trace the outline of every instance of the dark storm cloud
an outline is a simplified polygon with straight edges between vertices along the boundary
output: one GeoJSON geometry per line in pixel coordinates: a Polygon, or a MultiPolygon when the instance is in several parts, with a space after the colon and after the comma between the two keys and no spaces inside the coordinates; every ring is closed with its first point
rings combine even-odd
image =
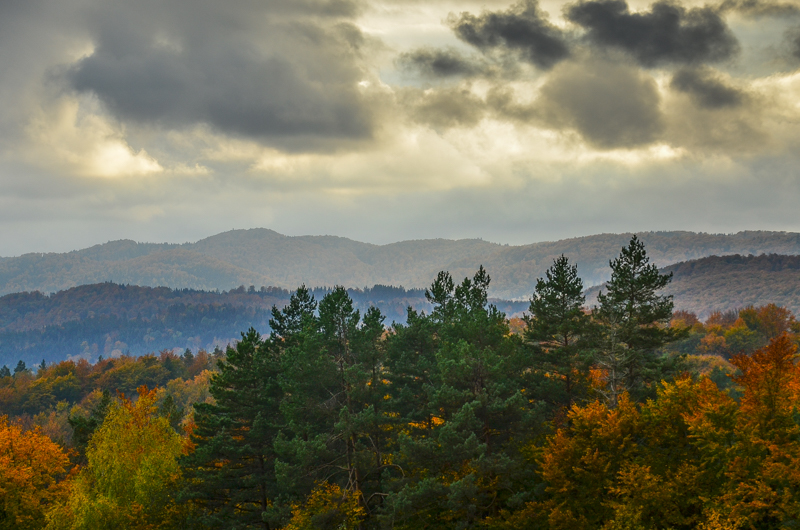
{"type": "Polygon", "coordinates": [[[684,68],[675,73],[670,84],[673,89],[689,94],[697,105],[709,109],[731,108],[739,106],[744,102],[746,95],[741,91],[724,83],[708,69],[702,68],[684,68]]]}
{"type": "Polygon", "coordinates": [[[357,84],[364,74],[359,64],[359,50],[365,37],[347,18],[358,12],[356,2],[281,1],[264,3],[171,0],[155,3],[106,2],[88,12],[88,23],[95,45],[94,53],[70,66],[66,75],[72,89],[95,94],[117,118],[178,128],[203,122],[222,132],[253,138],[325,137],[357,139],[371,136],[371,112],[359,93],[357,84]]]}
{"type": "Polygon", "coordinates": [[[737,41],[719,14],[710,8],[687,9],[677,4],[663,1],[654,3],[648,12],[631,13],[625,0],[592,0],[570,5],[565,12],[566,18],[588,30],[587,37],[594,45],[621,49],[633,55],[641,65],[649,67],[664,63],[689,64],[720,61],[731,58],[739,50],[737,41]]]}
{"type": "Polygon", "coordinates": [[[791,50],[792,54],[795,58],[800,59],[800,28],[797,28],[794,33],[790,35],[790,40],[791,50]]]}
{"type": "Polygon", "coordinates": [[[630,148],[649,144],[657,140],[663,129],[663,119],[659,110],[659,94],[653,79],[644,73],[622,64],[594,60],[584,64],[574,63],[565,63],[556,68],[543,86],[537,105],[542,121],[554,129],[572,129],[579,133],[586,142],[600,149],[630,148]]]}
{"type": "Polygon", "coordinates": [[[470,76],[481,73],[484,69],[483,65],[479,64],[474,60],[464,56],[456,50],[451,48],[446,49],[423,48],[401,54],[396,62],[402,70],[415,71],[427,77],[440,78],[470,76]]]}
{"type": "Polygon", "coordinates": [[[535,0],[527,0],[513,6],[505,12],[485,12],[478,17],[469,13],[462,13],[457,17],[453,17],[450,22],[455,34],[462,40],[484,51],[501,47],[515,50],[521,52],[524,59],[542,69],[548,69],[570,55],[568,46],[560,30],[548,22],[535,0]]]}

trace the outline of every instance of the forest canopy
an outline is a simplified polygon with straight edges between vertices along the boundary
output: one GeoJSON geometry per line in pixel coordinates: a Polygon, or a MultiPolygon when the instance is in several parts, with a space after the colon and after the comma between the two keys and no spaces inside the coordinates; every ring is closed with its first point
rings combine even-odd
{"type": "Polygon", "coordinates": [[[454,529],[789,528],[800,519],[800,451],[798,347],[800,328],[792,312],[775,304],[714,313],[703,322],[693,313],[674,310],[672,298],[663,291],[672,279],[651,263],[643,243],[634,236],[610,264],[612,275],[594,310],[585,309],[584,287],[575,264],[561,255],[536,283],[525,319],[510,319],[487,299],[491,279],[484,267],[461,281],[442,271],[424,293],[431,311],[408,310],[406,323],[389,326],[378,308],[360,311],[345,288],[335,287],[318,299],[305,287],[293,292],[287,305],[270,310],[269,336],[250,329],[225,350],[176,353],[49,364],[0,373],[0,409],[9,416],[0,423],[0,458],[19,463],[16,474],[39,473],[40,481],[15,481],[17,498],[40,499],[24,512],[0,512],[0,528],[212,528],[311,529],[450,528],[454,529]],[[2,437],[52,440],[47,468],[35,472],[30,461],[14,456],[2,437]]]}

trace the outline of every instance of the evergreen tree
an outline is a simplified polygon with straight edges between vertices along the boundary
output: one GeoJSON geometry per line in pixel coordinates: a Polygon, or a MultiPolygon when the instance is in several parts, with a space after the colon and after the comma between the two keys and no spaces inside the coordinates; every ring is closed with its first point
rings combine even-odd
{"type": "Polygon", "coordinates": [[[14,370],[14,375],[16,375],[20,373],[23,373],[27,371],[27,368],[25,362],[21,360],[20,359],[17,365],[14,370]]]}
{"type": "Polygon", "coordinates": [[[184,363],[187,368],[191,366],[194,360],[194,356],[191,350],[192,349],[186,348],[182,356],[181,357],[184,363]]]}
{"type": "Polygon", "coordinates": [[[88,417],[80,414],[71,414],[68,418],[68,423],[73,430],[72,441],[73,445],[77,453],[75,457],[76,462],[83,465],[87,464],[86,455],[86,451],[92,436],[95,432],[102,424],[108,412],[109,407],[112,403],[112,399],[108,390],[104,390],[101,399],[94,407],[88,417]]]}
{"type": "Polygon", "coordinates": [[[281,408],[287,423],[287,431],[275,443],[281,455],[281,475],[285,489],[301,497],[309,495],[317,481],[336,484],[345,495],[354,499],[362,512],[368,516],[380,505],[384,496],[381,484],[385,438],[381,427],[384,417],[381,410],[385,393],[382,370],[383,356],[383,316],[373,307],[361,318],[346,290],[341,287],[336,287],[320,301],[318,319],[309,318],[310,304],[298,298],[296,307],[289,306],[275,322],[281,337],[283,370],[282,381],[285,397],[281,408]]]}
{"type": "Polygon", "coordinates": [[[192,439],[196,446],[195,451],[183,460],[188,485],[181,494],[183,499],[192,501],[198,506],[192,523],[198,528],[216,528],[235,529],[258,528],[268,529],[279,527],[274,518],[280,516],[280,507],[274,502],[281,495],[276,483],[273,441],[281,425],[281,417],[278,411],[282,394],[277,380],[280,366],[272,351],[252,327],[233,348],[228,348],[225,360],[218,360],[219,372],[212,377],[209,390],[216,403],[195,403],[195,428],[192,439]]]}
{"type": "Polygon", "coordinates": [[[284,350],[296,343],[303,331],[310,331],[315,332],[315,312],[317,308],[317,302],[306,286],[302,285],[291,297],[288,305],[279,311],[274,305],[271,312],[272,316],[270,322],[272,342],[278,342],[284,350]]]}
{"type": "Polygon", "coordinates": [[[681,336],[681,332],[668,326],[673,310],[672,296],[659,294],[660,290],[667,286],[672,278],[672,273],[662,275],[655,265],[650,263],[643,244],[634,234],[628,246],[622,248],[620,255],[609,263],[612,271],[611,279],[607,284],[607,292],[598,294],[599,306],[594,314],[601,327],[602,353],[598,360],[608,373],[606,395],[610,405],[615,406],[618,395],[627,390],[637,400],[654,394],[654,383],[667,374],[670,368],[668,361],[659,354],[659,348],[681,336]]]}
{"type": "Polygon", "coordinates": [[[177,432],[181,432],[180,424],[184,415],[184,408],[177,406],[172,395],[168,394],[161,403],[158,408],[158,414],[169,421],[170,426],[177,432]]]}
{"type": "Polygon", "coordinates": [[[398,420],[400,432],[393,460],[404,473],[392,481],[393,494],[388,499],[382,517],[386,525],[395,528],[465,528],[477,524],[486,517],[496,516],[511,503],[525,501],[529,467],[522,464],[520,449],[536,431],[536,406],[526,398],[524,374],[529,371],[517,337],[510,334],[504,314],[488,303],[489,274],[481,267],[472,279],[466,278],[457,287],[448,273],[442,272],[425,294],[435,307],[429,316],[409,313],[409,326],[399,328],[389,341],[398,343],[388,348],[391,353],[387,360],[390,403],[398,420]],[[417,351],[398,353],[408,345],[417,351]]]}
{"type": "Polygon", "coordinates": [[[585,300],[583,293],[584,287],[575,265],[570,265],[568,258],[561,255],[546,272],[545,278],[538,278],[526,321],[525,340],[534,346],[533,355],[533,363],[536,368],[548,373],[557,374],[563,382],[563,389],[559,389],[564,397],[560,402],[569,407],[584,390],[586,379],[580,375],[587,373],[591,358],[589,347],[590,319],[583,307],[585,300]]]}
{"type": "Polygon", "coordinates": [[[6,377],[10,377],[11,376],[11,372],[7,365],[4,365],[0,370],[0,378],[6,377]]]}

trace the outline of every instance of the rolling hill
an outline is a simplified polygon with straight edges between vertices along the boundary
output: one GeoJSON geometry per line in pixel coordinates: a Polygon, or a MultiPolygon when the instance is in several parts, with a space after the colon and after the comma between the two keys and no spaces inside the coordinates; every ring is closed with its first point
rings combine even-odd
{"type": "MultiPolygon", "coordinates": [[[[267,228],[225,232],[193,243],[179,244],[139,243],[127,240],[115,241],[67,253],[36,253],[0,259],[0,294],[27,291],[55,292],[80,285],[111,281],[123,284],[206,290],[227,290],[241,285],[270,286],[292,289],[303,283],[310,286],[340,285],[358,287],[379,284],[419,288],[428,287],[439,270],[449,270],[456,279],[472,275],[479,265],[484,265],[492,276],[491,296],[508,299],[527,299],[532,293],[536,278],[542,276],[555,257],[564,253],[574,262],[587,285],[598,285],[609,278],[608,263],[630,239],[631,234],[604,234],[517,246],[500,245],[476,239],[454,240],[439,239],[406,241],[384,245],[375,245],[332,236],[284,236],[267,228]]],[[[684,232],[647,232],[639,234],[653,262],[660,266],[713,255],[800,254],[800,233],[750,231],[727,235],[684,232]]]]}
{"type": "MultiPolygon", "coordinates": [[[[101,354],[106,357],[127,353],[138,355],[169,349],[212,350],[216,347],[222,347],[240,338],[240,333],[252,327],[265,334],[269,332],[272,305],[282,308],[289,300],[291,292],[279,288],[251,289],[238,288],[225,292],[218,292],[100,283],[70,288],[48,296],[38,292],[24,292],[0,296],[0,365],[14,365],[20,359],[29,364],[45,359],[48,363],[76,356],[96,361],[101,354]]],[[[385,323],[405,323],[407,307],[411,306],[418,310],[430,311],[431,305],[424,296],[424,291],[377,285],[368,289],[348,289],[356,308],[363,312],[371,306],[378,307],[386,318],[385,323]]],[[[499,309],[510,315],[519,314],[527,308],[527,303],[492,299],[499,309]]],[[[318,302],[330,290],[325,288],[315,288],[310,290],[318,302]]]]}
{"type": "MultiPolygon", "coordinates": [[[[738,255],[714,256],[677,263],[663,268],[661,272],[673,272],[673,280],[664,292],[673,295],[676,309],[695,312],[702,321],[714,311],[736,310],[749,306],[759,306],[773,303],[788,308],[796,315],[800,315],[800,256],[774,255],[738,255]]],[[[587,305],[594,305],[601,286],[595,286],[587,291],[587,305]]]]}

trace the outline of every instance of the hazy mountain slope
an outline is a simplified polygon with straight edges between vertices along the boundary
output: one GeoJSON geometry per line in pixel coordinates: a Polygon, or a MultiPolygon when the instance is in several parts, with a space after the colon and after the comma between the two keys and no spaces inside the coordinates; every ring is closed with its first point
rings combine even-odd
{"type": "MultiPolygon", "coordinates": [[[[592,236],[514,247],[504,247],[482,262],[493,277],[493,294],[498,297],[513,298],[529,295],[535,284],[535,279],[543,275],[554,259],[563,253],[578,265],[579,274],[589,286],[607,281],[610,277],[608,262],[619,254],[620,249],[628,243],[632,234],[602,234],[592,236]]],[[[773,253],[791,255],[800,254],[800,234],[779,232],[742,232],[730,235],[701,234],[689,232],[647,232],[639,234],[653,263],[661,267],[678,262],[714,255],[773,253]]],[[[460,263],[449,266],[450,271],[463,271],[469,269],[469,262],[463,268],[460,263]]]]}
{"type": "MultiPolygon", "coordinates": [[[[0,294],[27,291],[55,292],[77,286],[108,281],[125,284],[213,290],[222,286],[226,288],[241,285],[272,285],[271,280],[256,272],[179,247],[166,247],[159,246],[129,257],[120,255],[113,250],[109,252],[93,247],[84,251],[61,254],[30,254],[0,262],[0,294]]],[[[118,242],[113,242],[106,245],[115,246],[118,242]]]]}
{"type": "Polygon", "coordinates": [[[251,229],[220,234],[186,246],[196,252],[252,270],[270,278],[278,285],[290,288],[304,283],[308,285],[332,285],[363,286],[381,284],[415,287],[428,286],[444,264],[468,257],[479,263],[481,258],[503,246],[479,240],[430,240],[408,241],[385,245],[374,245],[333,236],[308,236],[288,237],[266,229],[251,229]]]}
{"type": "Polygon", "coordinates": [[[674,279],[669,291],[674,297],[678,308],[692,311],[704,318],[714,310],[722,311],[741,308],[751,305],[757,306],[772,303],[786,307],[796,314],[800,314],[800,256],[765,255],[757,256],[745,256],[736,255],[721,257],[714,256],[669,266],[664,271],[673,271],[674,279]]]}
{"type": "MultiPolygon", "coordinates": [[[[771,254],[756,256],[731,255],[727,256],[712,256],[671,265],[662,269],[663,272],[673,272],[673,280],[664,293],[673,295],[676,308],[694,312],[702,319],[707,318],[711,312],[738,309],[751,305],[756,306],[772,303],[789,308],[796,314],[800,313],[800,256],[791,256],[771,254]]],[[[596,296],[601,286],[590,289],[587,293],[587,305],[596,305],[596,296]]]]}
{"type": "MultiPolygon", "coordinates": [[[[0,363],[13,367],[20,358],[28,364],[59,361],[71,356],[78,356],[95,361],[99,355],[110,356],[128,351],[139,354],[174,348],[209,349],[226,344],[236,339],[251,326],[263,333],[269,332],[270,309],[274,305],[282,307],[289,301],[290,291],[280,289],[251,290],[238,288],[227,292],[213,292],[184,289],[180,290],[101,283],[76,287],[47,296],[38,292],[10,294],[0,297],[0,363]]],[[[367,289],[350,289],[349,293],[357,309],[363,311],[372,306],[378,307],[385,316],[387,326],[394,321],[405,322],[407,307],[412,306],[418,310],[430,311],[431,306],[425,298],[424,291],[377,286],[367,289]]],[[[501,310],[511,315],[526,310],[526,303],[493,300],[501,310]]],[[[318,288],[311,291],[317,300],[322,299],[329,290],[318,288]]]]}
{"type": "MultiPolygon", "coordinates": [[[[609,278],[608,263],[630,239],[631,234],[605,234],[518,246],[501,245],[479,240],[416,240],[383,245],[375,245],[332,236],[311,236],[289,237],[267,229],[230,231],[184,245],[158,244],[140,244],[130,241],[116,241],[64,254],[30,254],[0,260],[0,294],[23,291],[54,292],[78,285],[108,281],[150,286],[203,289],[230,289],[239,285],[273,285],[292,290],[302,283],[312,286],[341,284],[352,288],[381,284],[418,288],[429,286],[439,270],[449,270],[457,280],[473,274],[479,265],[484,265],[492,276],[491,296],[524,299],[531,295],[535,282],[561,253],[565,254],[576,264],[587,285],[599,284],[609,278]]],[[[648,232],[640,234],[654,263],[660,266],[711,255],[776,253],[790,255],[800,254],[800,234],[779,232],[742,232],[731,235],[702,234],[687,232],[648,232]]]]}

